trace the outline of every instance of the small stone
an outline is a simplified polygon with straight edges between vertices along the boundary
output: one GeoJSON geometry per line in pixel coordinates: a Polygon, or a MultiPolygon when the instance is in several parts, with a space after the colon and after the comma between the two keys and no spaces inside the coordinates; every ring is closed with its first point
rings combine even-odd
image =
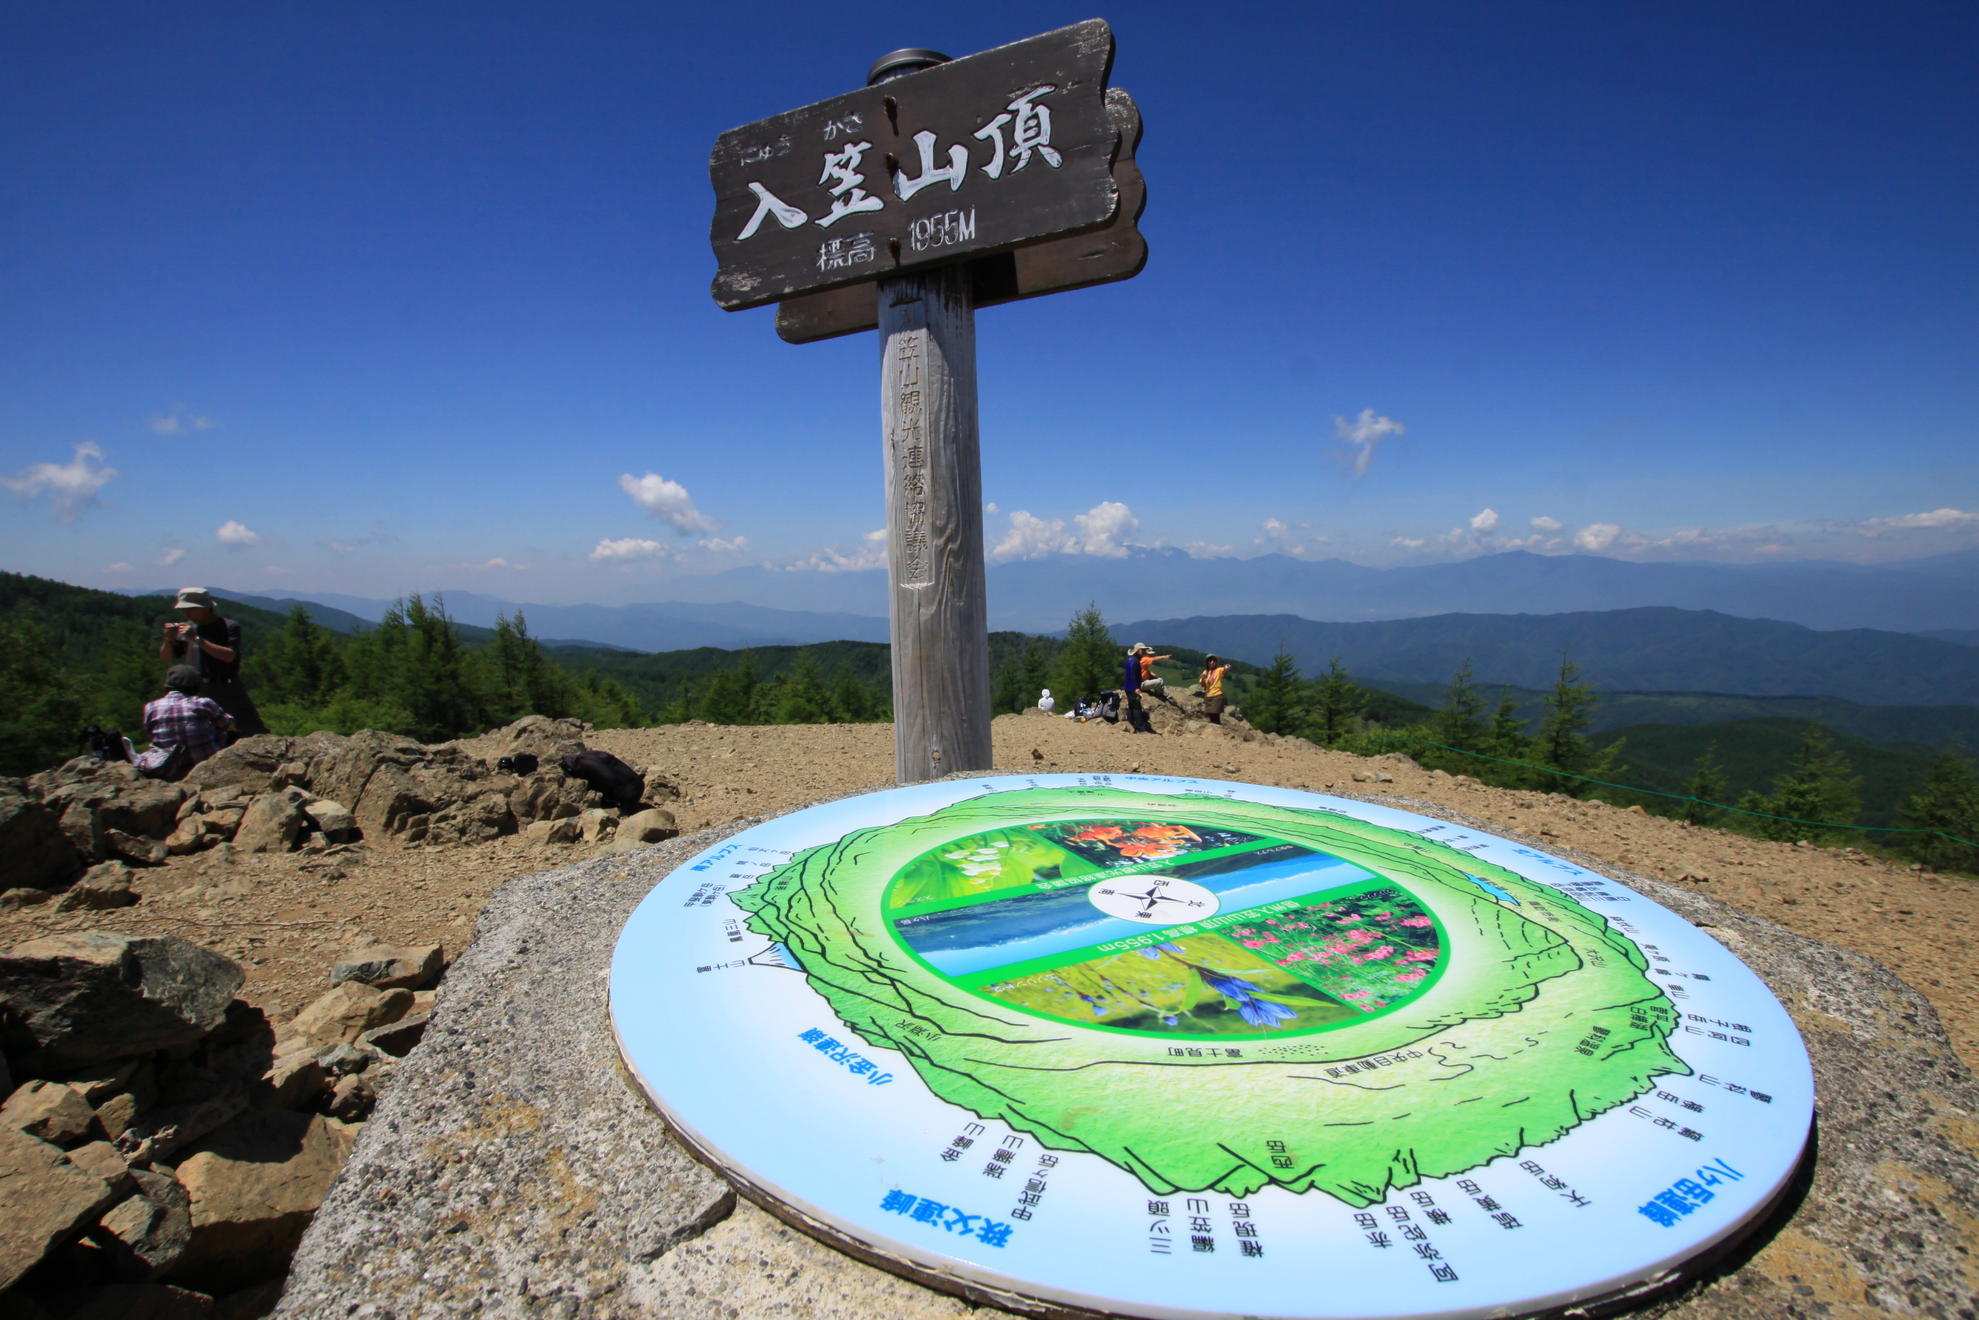
{"type": "Polygon", "coordinates": [[[422,990],[437,980],[444,966],[443,946],[437,945],[397,946],[372,945],[347,953],[334,965],[331,975],[333,983],[355,981],[380,989],[422,990]]]}
{"type": "Polygon", "coordinates": [[[123,1136],[135,1121],[140,1105],[138,1097],[130,1092],[119,1092],[96,1105],[94,1116],[100,1129],[113,1141],[123,1136]]]}
{"type": "Polygon", "coordinates": [[[0,1236],[0,1293],[7,1289],[48,1252],[80,1226],[91,1223],[116,1197],[110,1185],[68,1161],[59,1147],[11,1127],[0,1124],[0,1236]]]}
{"type": "Polygon", "coordinates": [[[329,1076],[338,1078],[362,1072],[372,1064],[374,1055],[347,1042],[339,1042],[317,1052],[315,1059],[329,1076]]]}
{"type": "Polygon", "coordinates": [[[426,1029],[429,1019],[427,1014],[411,1013],[398,1021],[366,1032],[361,1039],[363,1043],[394,1057],[402,1057],[418,1044],[426,1029]]]}
{"type": "Polygon", "coordinates": [[[94,1127],[94,1115],[86,1101],[71,1087],[44,1080],[34,1080],[19,1086],[0,1107],[0,1123],[59,1146],[68,1146],[81,1141],[94,1127]]]}
{"type": "Polygon", "coordinates": [[[0,912],[13,911],[41,905],[57,898],[57,894],[47,890],[28,888],[12,888],[0,892],[0,912]]]}
{"type": "Polygon", "coordinates": [[[621,840],[630,840],[641,844],[658,842],[675,837],[679,832],[675,815],[663,808],[654,807],[641,810],[619,821],[617,837],[621,840]]]}
{"type": "Polygon", "coordinates": [[[327,1080],[326,1071],[311,1049],[305,1048],[277,1058],[263,1079],[268,1088],[262,1099],[262,1108],[285,1109],[300,1109],[309,1107],[323,1090],[327,1080]]]}
{"type": "Polygon", "coordinates": [[[334,844],[358,842],[362,837],[362,832],[352,811],[340,803],[324,799],[317,799],[305,805],[304,810],[325,839],[334,844]]]}
{"type": "Polygon", "coordinates": [[[378,1099],[378,1079],[368,1072],[343,1077],[335,1085],[328,1108],[331,1116],[346,1122],[361,1122],[369,1116],[378,1099]]]}
{"type": "Polygon", "coordinates": [[[365,1031],[397,1020],[411,1009],[412,993],[404,989],[380,990],[356,981],[344,981],[303,1009],[282,1033],[286,1037],[299,1036],[321,1044],[339,1041],[356,1041],[365,1031]]]}
{"type": "Polygon", "coordinates": [[[356,1133],[343,1123],[319,1116],[275,1112],[246,1115],[213,1135],[178,1167],[178,1179],[189,1195],[192,1227],[189,1249],[172,1273],[189,1284],[223,1287],[239,1286],[280,1273],[349,1153],[356,1133]]]}
{"type": "Polygon", "coordinates": [[[108,861],[94,866],[61,897],[55,910],[62,912],[81,910],[105,910],[131,906],[138,902],[138,895],[131,890],[133,874],[129,865],[121,861],[108,861]]]}
{"type": "Polygon", "coordinates": [[[181,819],[172,833],[165,841],[167,852],[173,856],[184,856],[212,847],[222,841],[225,835],[209,818],[198,814],[190,814],[181,819]]]}
{"type": "Polygon", "coordinates": [[[181,1258],[191,1238],[190,1198],[184,1188],[168,1176],[141,1170],[132,1174],[137,1191],[108,1210],[90,1236],[106,1251],[112,1269],[124,1280],[143,1280],[165,1272],[181,1258]]]}
{"type": "Polygon", "coordinates": [[[575,818],[566,817],[554,819],[539,819],[524,826],[519,832],[524,841],[543,845],[574,843],[578,836],[575,818]]]}
{"type": "Polygon", "coordinates": [[[292,788],[259,795],[250,802],[233,836],[233,843],[238,850],[248,852],[286,852],[294,849],[310,821],[300,805],[299,795],[292,788]]]}
{"type": "Polygon", "coordinates": [[[167,861],[170,854],[164,839],[131,834],[115,828],[104,828],[103,835],[105,845],[110,852],[131,862],[145,866],[158,866],[167,861]]]}
{"type": "Polygon", "coordinates": [[[88,1143],[68,1152],[67,1158],[83,1171],[101,1179],[120,1195],[129,1192],[133,1186],[130,1169],[113,1144],[107,1141],[96,1141],[88,1143]]]}

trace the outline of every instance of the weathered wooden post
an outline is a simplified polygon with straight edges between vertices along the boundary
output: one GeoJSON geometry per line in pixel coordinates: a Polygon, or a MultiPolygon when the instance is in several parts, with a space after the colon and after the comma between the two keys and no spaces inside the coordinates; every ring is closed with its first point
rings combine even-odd
{"type": "Polygon", "coordinates": [[[1129,95],[1105,86],[1114,50],[1111,29],[1093,20],[958,61],[924,50],[898,50],[875,63],[867,88],[730,131],[719,138],[709,164],[718,202],[710,239],[721,264],[713,285],[714,299],[730,311],[779,301],[779,335],[797,343],[877,328],[882,347],[882,399],[897,780],[903,784],[992,765],[974,325],[975,307],[1130,277],[1144,266],[1147,250],[1135,226],[1146,195],[1134,158],[1141,122],[1129,95]]]}
{"type": "Polygon", "coordinates": [[[965,269],[952,267],[880,281],[878,314],[883,356],[882,378],[896,772],[901,784],[936,778],[947,771],[991,768],[991,749],[984,551],[973,309],[965,269]]]}

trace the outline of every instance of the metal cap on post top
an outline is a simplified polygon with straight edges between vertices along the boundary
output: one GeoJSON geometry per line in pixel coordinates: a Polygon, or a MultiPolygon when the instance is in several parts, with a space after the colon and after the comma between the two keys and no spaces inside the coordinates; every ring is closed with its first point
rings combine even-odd
{"type": "Polygon", "coordinates": [[[952,58],[940,52],[923,48],[902,48],[883,55],[869,70],[867,85],[873,86],[889,79],[948,62],[952,58]]]}

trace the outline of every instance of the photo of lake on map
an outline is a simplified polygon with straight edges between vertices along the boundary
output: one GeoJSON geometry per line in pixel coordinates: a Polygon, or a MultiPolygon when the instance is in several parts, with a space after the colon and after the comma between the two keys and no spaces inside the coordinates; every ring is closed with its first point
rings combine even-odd
{"type": "MultiPolygon", "coordinates": [[[[949,976],[965,976],[1033,959],[1060,956],[1104,942],[1149,934],[1159,927],[1110,916],[1093,906],[1083,885],[1043,892],[1033,892],[895,920],[897,938],[933,968],[949,976]]],[[[1348,861],[1286,843],[1251,852],[1165,868],[1157,874],[1181,876],[1217,894],[1219,915],[1240,912],[1273,901],[1311,896],[1376,879],[1373,873],[1348,861]]],[[[1133,885],[1132,876],[1111,880],[1114,885],[1133,885]]]]}

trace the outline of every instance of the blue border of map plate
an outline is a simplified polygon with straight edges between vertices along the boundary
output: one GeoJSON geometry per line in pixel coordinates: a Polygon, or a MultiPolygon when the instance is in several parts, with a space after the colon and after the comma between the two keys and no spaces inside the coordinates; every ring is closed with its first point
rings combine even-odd
{"type": "Polygon", "coordinates": [[[661,880],[626,921],[611,964],[609,996],[614,1030],[631,1073],[679,1137],[770,1209],[805,1228],[938,1287],[980,1289],[1009,1303],[1181,1320],[1215,1317],[1475,1317],[1520,1314],[1606,1297],[1667,1275],[1753,1225],[1789,1183],[1804,1151],[1814,1106],[1812,1070],[1797,1028],[1767,987],[1726,948],[1676,914],[1611,879],[1512,840],[1377,804],[1232,781],[1149,776],[1044,775],[948,780],[833,801],[763,822],[701,852],[661,880]],[[745,929],[746,915],[727,899],[800,850],[995,792],[1083,786],[1324,810],[1454,844],[1579,902],[1658,950],[1652,974],[1675,998],[1680,1024],[1668,1043],[1693,1070],[1548,1142],[1394,1192],[1380,1205],[1355,1208],[1321,1193],[1268,1188],[1243,1201],[1185,1191],[1158,1198],[1127,1172],[1096,1155],[1047,1149],[1033,1136],[952,1105],[926,1088],[905,1056],[851,1033],[779,948],[745,929]],[[996,1159],[1039,1191],[1029,1223],[1011,1219],[1018,1184],[986,1173],[996,1159]],[[1170,1219],[1175,1244],[1158,1252],[1149,1225],[1170,1219]]]}

